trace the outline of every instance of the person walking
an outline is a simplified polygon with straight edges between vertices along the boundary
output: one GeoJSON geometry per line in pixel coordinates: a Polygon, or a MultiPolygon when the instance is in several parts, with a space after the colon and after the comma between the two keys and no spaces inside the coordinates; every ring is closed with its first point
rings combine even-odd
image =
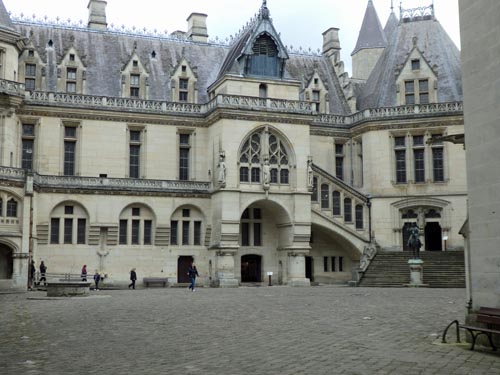
{"type": "Polygon", "coordinates": [[[130,272],[130,278],[131,282],[128,286],[129,290],[132,286],[132,289],[135,289],[135,283],[137,279],[136,268],[133,268],[130,272]]]}
{"type": "Polygon", "coordinates": [[[194,263],[192,263],[189,268],[188,271],[188,275],[190,279],[190,284],[188,289],[194,292],[195,290],[195,285],[196,277],[199,276],[197,269],[194,263]]]}
{"type": "Polygon", "coordinates": [[[98,291],[99,291],[99,283],[101,279],[101,276],[97,270],[96,270],[94,275],[93,277],[95,285],[95,290],[98,291]]]}
{"type": "Polygon", "coordinates": [[[46,284],[46,272],[47,268],[44,262],[45,261],[41,261],[40,268],[40,277],[38,285],[40,285],[43,280],[44,284],[45,286],[46,284]]]}
{"type": "Polygon", "coordinates": [[[84,264],[81,271],[81,278],[83,282],[86,282],[87,280],[87,266],[84,264]]]}

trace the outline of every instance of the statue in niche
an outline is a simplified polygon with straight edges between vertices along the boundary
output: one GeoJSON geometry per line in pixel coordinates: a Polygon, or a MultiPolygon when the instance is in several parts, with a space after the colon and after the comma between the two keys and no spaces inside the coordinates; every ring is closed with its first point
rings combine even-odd
{"type": "Polygon", "coordinates": [[[218,182],[220,186],[224,187],[226,183],[226,174],[227,172],[225,160],[225,154],[222,150],[219,155],[219,160],[218,167],[219,171],[218,178],[218,182]]]}
{"type": "Polygon", "coordinates": [[[417,226],[420,228],[424,228],[425,226],[425,213],[423,208],[421,206],[419,209],[418,207],[417,220],[417,226]]]}
{"type": "Polygon", "coordinates": [[[307,168],[308,188],[311,189],[313,188],[313,181],[314,177],[313,176],[312,161],[312,157],[309,157],[307,163],[307,168]]]}

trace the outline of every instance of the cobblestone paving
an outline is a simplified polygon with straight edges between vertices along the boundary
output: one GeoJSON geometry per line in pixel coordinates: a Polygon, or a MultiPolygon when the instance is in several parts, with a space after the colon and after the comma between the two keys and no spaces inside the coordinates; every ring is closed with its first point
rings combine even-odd
{"type": "Polygon", "coordinates": [[[463,321],[466,292],[462,289],[389,289],[330,287],[307,288],[271,287],[228,289],[199,288],[194,293],[175,288],[102,291],[96,292],[109,298],[84,298],[61,300],[32,300],[27,297],[44,296],[43,292],[0,295],[0,374],[182,374],[213,375],[240,374],[265,375],[288,374],[292,375],[351,374],[500,374],[500,356],[485,347],[473,352],[466,345],[439,344],[439,334],[452,319],[463,321]]]}

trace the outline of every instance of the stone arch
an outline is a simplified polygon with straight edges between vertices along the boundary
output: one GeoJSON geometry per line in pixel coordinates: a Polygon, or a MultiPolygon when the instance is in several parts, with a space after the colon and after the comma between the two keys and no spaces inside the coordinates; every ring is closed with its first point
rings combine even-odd
{"type": "Polygon", "coordinates": [[[206,216],[202,210],[198,206],[191,204],[181,204],[172,213],[170,219],[170,245],[189,246],[204,246],[205,240],[209,237],[209,233],[207,230],[209,227],[207,223],[206,216]]]}
{"type": "Polygon", "coordinates": [[[0,279],[11,279],[13,272],[13,260],[14,248],[11,246],[5,243],[5,241],[0,241],[0,279]]]}

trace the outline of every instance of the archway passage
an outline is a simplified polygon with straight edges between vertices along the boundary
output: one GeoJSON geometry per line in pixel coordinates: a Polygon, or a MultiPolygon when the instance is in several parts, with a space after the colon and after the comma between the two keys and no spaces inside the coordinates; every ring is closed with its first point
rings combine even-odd
{"type": "Polygon", "coordinates": [[[192,256],[181,256],[178,258],[177,275],[177,282],[180,283],[190,283],[190,280],[188,275],[188,271],[189,267],[193,262],[194,260],[192,256]]]}
{"type": "Polygon", "coordinates": [[[425,227],[425,251],[442,251],[442,232],[440,224],[437,222],[428,222],[425,227]]]}
{"type": "Polygon", "coordinates": [[[251,255],[245,255],[241,257],[241,282],[262,282],[261,269],[261,256],[257,255],[249,254],[251,255]]]}
{"type": "Polygon", "coordinates": [[[314,274],[313,257],[307,256],[305,258],[305,277],[309,279],[312,283],[314,280],[314,274]]]}
{"type": "Polygon", "coordinates": [[[13,268],[13,264],[12,249],[5,245],[0,244],[0,279],[10,279],[12,278],[13,268]]]}

